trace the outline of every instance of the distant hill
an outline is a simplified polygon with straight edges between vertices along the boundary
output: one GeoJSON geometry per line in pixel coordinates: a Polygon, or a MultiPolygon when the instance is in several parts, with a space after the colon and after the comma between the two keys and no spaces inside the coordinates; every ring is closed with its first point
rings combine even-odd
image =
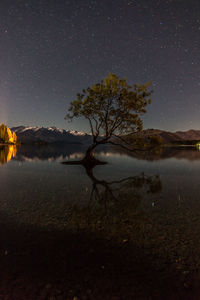
{"type": "MultiPolygon", "coordinates": [[[[18,126],[10,129],[17,134],[18,138],[21,143],[58,143],[81,144],[87,144],[91,143],[92,139],[91,135],[82,132],[59,129],[55,127],[50,127],[46,128],[42,127],[33,127],[18,126]]],[[[175,143],[180,142],[180,143],[192,141],[200,141],[200,130],[193,130],[172,132],[156,129],[147,129],[142,131],[142,132],[138,134],[140,137],[147,138],[153,136],[160,136],[164,144],[175,143]]]]}
{"type": "Polygon", "coordinates": [[[180,142],[180,143],[192,141],[200,141],[200,130],[192,130],[184,131],[170,132],[162,130],[156,129],[146,129],[148,130],[144,130],[138,135],[141,137],[147,138],[153,136],[160,136],[164,144],[180,142]]]}
{"type": "Polygon", "coordinates": [[[200,138],[200,130],[189,130],[185,132],[181,131],[177,131],[176,133],[178,137],[182,140],[199,140],[200,138]]]}
{"type": "Polygon", "coordinates": [[[82,132],[72,131],[61,129],[59,129],[55,127],[43,128],[45,127],[31,127],[19,126],[17,127],[13,127],[12,130],[13,131],[17,134],[18,138],[21,143],[60,143],[81,144],[86,144],[91,142],[91,136],[87,134],[82,132]]]}

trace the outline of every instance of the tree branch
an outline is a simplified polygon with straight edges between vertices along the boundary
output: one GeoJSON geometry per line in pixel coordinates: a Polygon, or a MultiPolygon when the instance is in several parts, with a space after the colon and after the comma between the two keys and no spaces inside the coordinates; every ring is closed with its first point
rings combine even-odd
{"type": "Polygon", "coordinates": [[[113,134],[113,136],[119,139],[126,144],[130,146],[134,146],[132,144],[127,142],[125,139],[120,136],[113,134]]]}
{"type": "Polygon", "coordinates": [[[112,99],[108,99],[107,105],[105,109],[105,113],[106,111],[104,120],[105,122],[105,126],[106,136],[108,136],[108,116],[109,108],[112,102],[112,99]]]}
{"type": "Polygon", "coordinates": [[[99,134],[98,127],[98,123],[96,119],[94,118],[96,117],[92,117],[92,118],[95,122],[96,127],[95,125],[96,129],[96,136],[100,135],[99,134]]]}
{"type": "Polygon", "coordinates": [[[87,118],[89,121],[90,126],[93,137],[95,136],[93,127],[91,119],[88,117],[87,118]]]}
{"type": "Polygon", "coordinates": [[[120,144],[110,141],[105,142],[108,143],[109,143],[116,146],[119,146],[125,149],[126,150],[133,152],[136,151],[145,151],[153,149],[153,147],[149,147],[148,149],[135,148],[131,148],[131,149],[122,144],[120,144]]]}
{"type": "Polygon", "coordinates": [[[122,183],[128,181],[134,181],[140,179],[145,180],[143,181],[148,180],[148,177],[143,174],[145,173],[140,174],[142,175],[131,176],[124,178],[123,179],[109,182],[106,183],[109,185],[110,185],[122,183]]]}

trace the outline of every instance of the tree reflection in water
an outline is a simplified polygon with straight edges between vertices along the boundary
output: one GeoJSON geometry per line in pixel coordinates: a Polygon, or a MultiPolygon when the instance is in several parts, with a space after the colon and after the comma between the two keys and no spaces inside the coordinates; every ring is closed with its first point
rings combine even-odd
{"type": "Polygon", "coordinates": [[[139,175],[134,176],[130,176],[119,180],[114,181],[110,181],[100,180],[95,177],[93,173],[93,168],[85,168],[87,174],[92,181],[92,189],[90,197],[90,201],[95,200],[100,203],[104,202],[106,208],[106,202],[111,202],[116,203],[123,199],[125,200],[132,199],[130,200],[136,199],[140,199],[141,197],[140,191],[144,190],[149,193],[155,193],[161,191],[162,185],[159,176],[147,176],[143,173],[139,175]]]}
{"type": "MultiPolygon", "coordinates": [[[[102,180],[95,177],[94,170],[95,165],[90,165],[90,166],[83,164],[86,173],[92,182],[92,186],[87,206],[73,206],[72,213],[71,223],[77,224],[78,227],[84,229],[95,230],[102,229],[106,235],[106,232],[113,237],[121,238],[120,235],[127,236],[128,226],[130,230],[131,224],[135,223],[135,218],[140,208],[140,204],[145,194],[148,194],[148,198],[152,198],[152,194],[160,192],[162,189],[162,183],[158,175],[152,176],[148,176],[143,173],[135,176],[131,176],[117,180],[111,181],[102,180]]],[[[62,163],[70,166],[71,162],[62,163]]],[[[77,164],[76,162],[72,162],[72,164],[77,164]]]]}
{"type": "Polygon", "coordinates": [[[8,145],[4,146],[0,146],[0,164],[4,164],[9,162],[10,160],[16,156],[17,151],[17,147],[14,145],[8,145]]]}

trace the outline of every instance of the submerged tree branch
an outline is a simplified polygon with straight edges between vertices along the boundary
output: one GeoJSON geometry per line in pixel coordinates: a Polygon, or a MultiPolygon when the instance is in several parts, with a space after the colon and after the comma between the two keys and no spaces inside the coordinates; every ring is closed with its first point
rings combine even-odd
{"type": "Polygon", "coordinates": [[[131,148],[131,149],[122,144],[113,142],[111,141],[110,141],[105,142],[113,145],[118,146],[119,146],[124,149],[130,151],[134,152],[135,151],[144,151],[142,152],[153,149],[155,147],[144,148],[146,149],[140,148],[131,148]]]}

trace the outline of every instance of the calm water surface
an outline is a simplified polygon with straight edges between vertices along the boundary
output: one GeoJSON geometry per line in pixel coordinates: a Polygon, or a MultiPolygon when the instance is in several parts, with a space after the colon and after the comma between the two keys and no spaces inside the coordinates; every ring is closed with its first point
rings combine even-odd
{"type": "Polygon", "coordinates": [[[129,155],[109,149],[100,149],[97,155],[100,160],[109,162],[105,165],[97,166],[92,170],[86,170],[82,165],[62,165],[61,161],[78,160],[83,156],[83,149],[76,146],[62,146],[58,147],[48,146],[38,147],[24,146],[19,149],[0,147],[0,214],[1,218],[0,275],[2,279],[0,286],[1,299],[200,299],[200,240],[200,152],[195,149],[166,149],[151,153],[129,155]]]}

